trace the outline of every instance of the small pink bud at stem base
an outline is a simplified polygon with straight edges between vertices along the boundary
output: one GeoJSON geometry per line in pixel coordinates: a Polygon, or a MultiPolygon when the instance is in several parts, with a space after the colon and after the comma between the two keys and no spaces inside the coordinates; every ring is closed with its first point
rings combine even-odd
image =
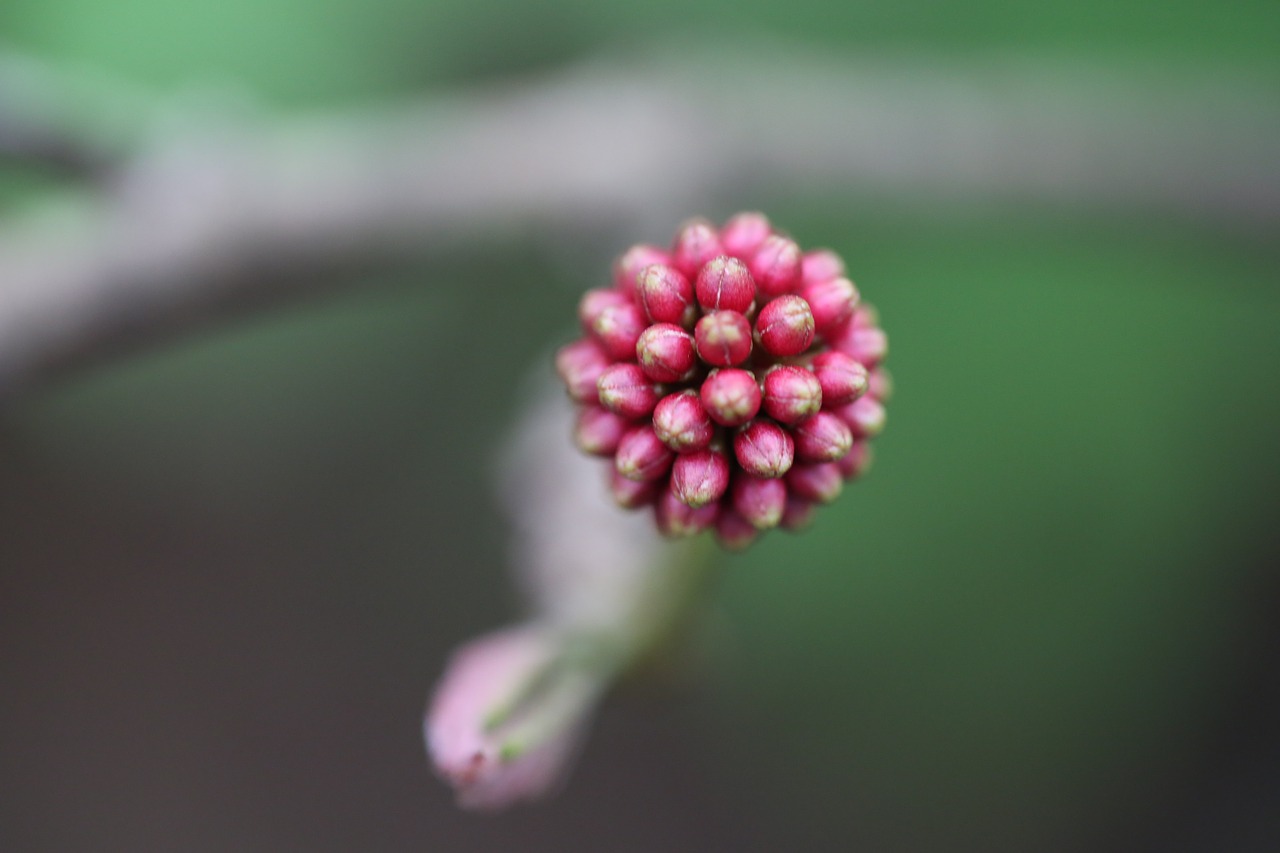
{"type": "Polygon", "coordinates": [[[765,420],[751,422],[734,436],[735,456],[743,470],[757,477],[772,478],[782,477],[793,464],[795,449],[792,437],[778,425],[765,420]]]}
{"type": "Polygon", "coordinates": [[[620,441],[615,458],[615,466],[618,473],[629,479],[640,481],[656,480],[665,476],[672,465],[675,454],[659,440],[651,426],[643,425],[634,428],[624,435],[620,441]]]}
{"type": "Polygon", "coordinates": [[[696,349],[700,358],[713,367],[731,367],[742,363],[749,357],[752,349],[751,325],[744,315],[735,311],[724,310],[708,313],[698,321],[695,330],[696,349]]]}
{"type": "Polygon", "coordinates": [[[850,428],[835,414],[823,411],[816,414],[796,425],[793,431],[797,457],[808,462],[834,462],[848,453],[853,443],[853,438],[850,428]]]}
{"type": "Polygon", "coordinates": [[[658,394],[656,389],[640,367],[631,363],[611,365],[601,373],[597,382],[598,396],[599,403],[605,408],[625,418],[636,419],[649,415],[658,402],[658,394]]]}
{"type": "Polygon", "coordinates": [[[698,508],[719,500],[728,488],[730,470],[728,461],[722,453],[708,449],[679,455],[673,465],[671,483],[672,490],[679,500],[691,507],[698,508]]]}
{"type": "Polygon", "coordinates": [[[666,446],[677,452],[685,452],[703,449],[710,445],[715,433],[715,428],[708,413],[702,404],[696,392],[687,390],[668,395],[660,401],[654,411],[653,424],[655,433],[666,446]]]}
{"type": "Polygon", "coordinates": [[[756,320],[756,330],[761,344],[766,351],[775,356],[784,357],[799,355],[812,345],[815,334],[814,317],[807,302],[799,296],[788,294],[774,299],[762,308],[756,320]]]}
{"type": "Polygon", "coordinates": [[[762,530],[775,527],[779,524],[784,510],[787,494],[787,487],[782,480],[761,478],[743,474],[737,476],[731,486],[730,493],[732,508],[758,530],[762,530]]]}
{"type": "Polygon", "coordinates": [[[701,386],[700,399],[712,419],[722,426],[731,427],[743,424],[754,418],[761,408],[762,394],[754,375],[747,371],[738,369],[726,369],[713,372],[701,386]]]}
{"type": "Polygon", "coordinates": [[[770,371],[764,378],[763,409],[771,417],[784,424],[794,424],[818,412],[822,405],[822,392],[819,380],[813,373],[802,368],[793,366],[780,366],[770,371]]]}

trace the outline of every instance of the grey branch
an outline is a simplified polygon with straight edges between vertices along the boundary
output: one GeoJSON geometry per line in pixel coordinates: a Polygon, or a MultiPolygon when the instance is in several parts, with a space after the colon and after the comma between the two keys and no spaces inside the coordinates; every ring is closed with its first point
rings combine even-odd
{"type": "Polygon", "coordinates": [[[110,182],[73,205],[0,221],[0,393],[224,314],[292,294],[366,267],[471,246],[507,233],[583,234],[660,223],[648,237],[663,233],[681,216],[785,197],[890,192],[931,200],[1036,199],[1071,205],[1171,212],[1252,227],[1271,227],[1280,216],[1280,100],[1266,82],[1238,76],[1116,73],[1019,61],[943,66],[893,59],[853,63],[804,59],[776,50],[752,50],[750,64],[703,50],[624,63],[591,63],[539,80],[358,113],[274,121],[206,118],[195,124],[165,121],[161,106],[136,151],[110,182]]]}

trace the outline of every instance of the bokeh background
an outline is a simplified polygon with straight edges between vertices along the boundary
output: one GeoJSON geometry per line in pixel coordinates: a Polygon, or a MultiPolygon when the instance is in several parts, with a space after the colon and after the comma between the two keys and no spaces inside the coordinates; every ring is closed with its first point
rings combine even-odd
{"type": "MultiPolygon", "coordinates": [[[[464,638],[512,619],[520,606],[505,576],[505,530],[492,489],[495,453],[519,408],[530,370],[569,336],[576,295],[603,280],[613,246],[568,247],[505,232],[478,250],[384,273],[95,367],[8,401],[0,412],[0,850],[612,850],[1273,850],[1280,847],[1280,504],[1280,290],[1274,207],[1253,218],[1064,198],[894,191],[875,189],[707,199],[702,214],[762,206],[806,245],[835,246],[884,317],[898,389],[874,470],[801,537],[777,535],[726,565],[705,669],[679,685],[633,685],[610,697],[572,781],[556,800],[491,818],[459,813],[423,759],[418,715],[449,650],[464,638]]],[[[1237,75],[1280,97],[1280,7],[1271,0],[1102,2],[642,2],[402,0],[4,0],[0,42],[29,57],[153,92],[247,103],[261,117],[349,107],[537,74],[576,61],[672,41],[757,44],[770,39],[836,59],[872,55],[912,65],[982,63],[1020,55],[1084,72],[1237,75]]],[[[0,216],[19,216],[67,186],[10,162],[0,167],[0,216]]],[[[675,220],[625,239],[665,241],[675,220]]]]}

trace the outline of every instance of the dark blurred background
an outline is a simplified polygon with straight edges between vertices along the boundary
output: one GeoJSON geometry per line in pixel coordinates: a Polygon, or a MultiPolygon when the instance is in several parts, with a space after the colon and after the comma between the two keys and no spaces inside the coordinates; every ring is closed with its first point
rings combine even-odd
{"type": "MultiPolygon", "coordinates": [[[[387,272],[83,371],[7,402],[0,423],[0,850],[692,850],[1272,850],[1280,848],[1280,537],[1278,533],[1280,300],[1276,210],[1259,219],[1089,201],[875,189],[707,199],[703,215],[762,206],[805,245],[832,245],[885,317],[897,390],[874,470],[800,537],[774,535],[744,556],[726,558],[712,662],[696,682],[671,690],[637,684],[609,700],[568,788],[554,801],[491,818],[459,813],[423,758],[418,716],[451,647],[516,615],[492,484],[495,450],[509,429],[529,374],[569,332],[578,293],[603,281],[614,245],[577,252],[509,232],[458,257],[387,272]]],[[[1250,79],[1263,95],[1280,96],[1280,7],[1274,2],[828,2],[492,2],[381,0],[4,0],[0,42],[23,55],[160,94],[192,92],[249,104],[261,116],[354,106],[544,72],[567,63],[667,43],[778,41],[834,60],[872,55],[905,69],[1021,58],[1124,83],[1130,70],[1172,100],[1186,75],[1250,79]]],[[[66,187],[13,163],[0,166],[0,215],[18,216],[66,187]]],[[[674,219],[626,240],[666,240],[674,219]]]]}

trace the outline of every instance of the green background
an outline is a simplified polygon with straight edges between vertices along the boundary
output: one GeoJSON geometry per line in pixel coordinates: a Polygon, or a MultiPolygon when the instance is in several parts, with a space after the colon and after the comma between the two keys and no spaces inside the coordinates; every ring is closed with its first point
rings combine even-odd
{"type": "MultiPolygon", "coordinates": [[[[1280,251],[1266,228],[1145,209],[897,197],[883,193],[777,199],[768,212],[804,244],[835,246],[885,320],[897,390],[873,471],[801,536],[775,535],[725,566],[711,664],[676,690],[633,687],[610,700],[568,789],[554,802],[489,820],[457,814],[423,761],[416,716],[449,648],[516,613],[491,483],[494,453],[520,406],[528,369],[568,335],[577,294],[607,274],[535,243],[495,243],[487,252],[400,272],[96,369],[10,404],[0,415],[0,722],[0,849],[889,850],[1275,849],[1280,842],[1280,702],[1274,682],[1280,399],[1280,251]]],[[[775,37],[835,56],[869,54],[930,60],[1029,55],[1122,67],[1244,71],[1277,86],[1280,9],[1274,2],[975,3],[540,2],[5,0],[0,37],[12,49],[159,92],[226,91],[282,114],[513,76],[585,56],[680,40],[775,37]]],[[[41,196],[12,165],[0,174],[13,215],[41,196]]],[[[662,241],[676,223],[634,240],[662,241]]]]}

